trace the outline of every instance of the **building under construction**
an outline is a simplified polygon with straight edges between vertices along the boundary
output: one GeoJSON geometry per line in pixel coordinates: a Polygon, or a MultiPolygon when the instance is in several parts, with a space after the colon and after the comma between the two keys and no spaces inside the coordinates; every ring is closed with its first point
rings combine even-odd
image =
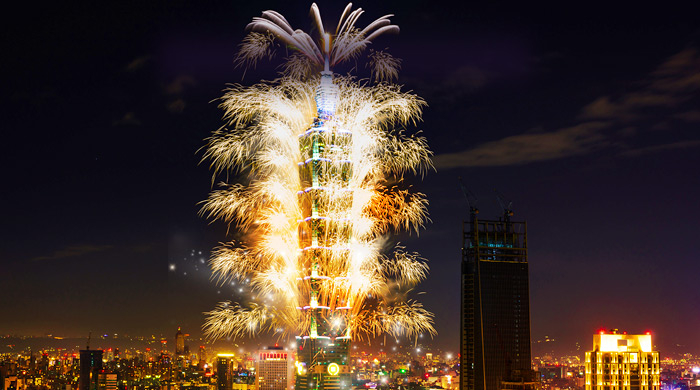
{"type": "Polygon", "coordinates": [[[470,209],[470,220],[463,223],[461,333],[460,347],[461,355],[460,387],[464,390],[531,389],[538,386],[531,367],[528,265],[527,248],[527,223],[511,221],[512,212],[509,207],[504,207],[504,217],[498,220],[479,220],[477,208],[470,209]]]}

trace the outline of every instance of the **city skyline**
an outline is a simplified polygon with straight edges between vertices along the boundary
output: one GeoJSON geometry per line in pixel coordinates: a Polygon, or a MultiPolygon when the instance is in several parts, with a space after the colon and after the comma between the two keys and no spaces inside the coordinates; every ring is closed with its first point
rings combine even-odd
{"type": "MultiPolygon", "coordinates": [[[[163,343],[164,349],[133,347],[87,348],[76,353],[74,349],[46,347],[37,351],[24,349],[0,354],[0,384],[4,389],[13,390],[90,388],[100,390],[156,389],[166,387],[178,389],[240,390],[273,389],[282,390],[294,388],[290,380],[293,371],[301,368],[298,361],[294,361],[293,352],[275,344],[253,351],[228,352],[201,346],[196,354],[192,351],[180,356],[171,355],[163,343]]],[[[700,384],[700,357],[686,354],[678,358],[660,357],[658,352],[652,350],[652,338],[651,334],[635,335],[614,329],[607,332],[602,331],[593,335],[593,349],[586,352],[585,357],[569,356],[558,358],[547,356],[534,358],[532,364],[539,373],[540,381],[530,384],[545,390],[569,389],[573,390],[619,388],[632,389],[671,390],[696,389],[700,384]]],[[[427,352],[420,355],[409,352],[368,352],[353,348],[349,356],[353,374],[352,382],[354,390],[373,389],[404,389],[409,388],[458,390],[461,382],[458,359],[454,354],[441,352],[427,352]]],[[[514,390],[526,388],[520,381],[507,381],[503,385],[514,390]]],[[[337,371],[338,367],[330,365],[328,371],[337,371]]]]}
{"type": "MultiPolygon", "coordinates": [[[[660,353],[698,352],[700,315],[694,308],[699,295],[692,288],[698,270],[693,223],[700,215],[693,201],[700,193],[697,177],[700,113],[697,109],[700,67],[699,31],[687,14],[676,18],[657,10],[639,9],[640,17],[630,19],[624,9],[566,11],[518,5],[501,8],[484,4],[389,2],[380,5],[356,4],[368,10],[364,21],[392,12],[401,34],[378,41],[376,49],[387,47],[404,62],[397,81],[428,101],[423,122],[409,131],[421,130],[435,153],[436,169],[421,180],[408,178],[415,189],[428,195],[431,223],[417,235],[401,235],[392,240],[428,258],[431,274],[413,291],[437,317],[435,348],[459,350],[459,270],[461,258],[461,222],[469,216],[457,177],[479,197],[480,218],[495,219],[500,215],[493,187],[513,201],[514,219],[529,221],[530,304],[533,351],[547,335],[563,351],[587,350],[592,332],[613,327],[636,333],[652,331],[660,353]]],[[[306,24],[309,2],[252,4],[215,2],[210,4],[120,4],[52,6],[35,14],[32,22],[21,17],[9,23],[14,44],[5,65],[7,93],[3,95],[11,147],[2,158],[7,182],[0,283],[5,309],[12,314],[0,324],[0,334],[44,334],[87,335],[88,331],[132,334],[169,333],[179,325],[197,335],[207,311],[220,299],[246,299],[246,285],[210,285],[207,252],[226,234],[226,227],[201,221],[196,214],[211,185],[206,164],[198,165],[206,136],[220,125],[221,112],[211,103],[229,81],[249,84],[274,77],[274,68],[262,64],[246,73],[232,65],[246,22],[266,8],[280,10],[296,25],[306,24]]],[[[342,6],[319,2],[324,14],[339,15],[342,6]]]]}

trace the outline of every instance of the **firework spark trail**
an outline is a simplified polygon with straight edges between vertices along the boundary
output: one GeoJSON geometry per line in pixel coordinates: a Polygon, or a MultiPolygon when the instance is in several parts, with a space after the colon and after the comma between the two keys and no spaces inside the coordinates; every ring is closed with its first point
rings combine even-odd
{"type": "MultiPolygon", "coordinates": [[[[248,184],[221,184],[204,203],[201,214],[233,225],[246,235],[245,244],[224,243],[212,253],[210,264],[219,282],[250,278],[252,290],[261,296],[273,296],[274,304],[246,306],[224,302],[209,313],[204,328],[209,338],[234,337],[282,328],[290,334],[307,334],[321,317],[332,329],[333,334],[358,339],[382,334],[414,336],[424,332],[434,334],[431,315],[419,303],[403,299],[408,290],[428,275],[425,260],[398,247],[393,256],[382,255],[388,233],[401,230],[418,231],[428,219],[424,195],[393,186],[406,172],[421,173],[432,166],[426,139],[393,130],[418,122],[425,102],[414,94],[404,92],[397,86],[383,82],[372,85],[332,74],[327,67],[354,57],[378,34],[398,30],[385,15],[361,30],[354,26],[363,10],[352,11],[349,4],[340,20],[333,41],[327,34],[318,45],[307,33],[292,29],[282,15],[268,10],[248,26],[252,31],[242,46],[240,60],[250,63],[272,55],[275,38],[297,49],[306,59],[292,56],[282,78],[247,87],[239,85],[230,86],[221,100],[226,126],[208,138],[204,158],[210,160],[214,176],[224,172],[247,173],[248,184]],[[319,77],[299,69],[326,69],[319,77]]],[[[375,74],[391,76],[398,62],[388,55],[375,55],[375,74]]],[[[313,4],[312,13],[322,32],[318,8],[313,4]]]]}

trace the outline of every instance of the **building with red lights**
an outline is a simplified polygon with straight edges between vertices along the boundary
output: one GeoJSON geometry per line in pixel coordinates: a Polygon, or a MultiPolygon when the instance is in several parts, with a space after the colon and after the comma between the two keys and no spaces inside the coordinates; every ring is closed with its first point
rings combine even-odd
{"type": "Polygon", "coordinates": [[[635,335],[619,334],[616,329],[609,332],[602,331],[593,337],[593,350],[585,353],[585,390],[659,390],[660,386],[659,376],[660,372],[660,364],[659,353],[652,350],[652,341],[651,334],[635,335]]]}

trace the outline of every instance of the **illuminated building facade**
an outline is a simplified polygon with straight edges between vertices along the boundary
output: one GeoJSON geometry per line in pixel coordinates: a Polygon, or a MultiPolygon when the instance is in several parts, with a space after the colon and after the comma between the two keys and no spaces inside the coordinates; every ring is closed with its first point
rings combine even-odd
{"type": "Polygon", "coordinates": [[[660,390],[660,366],[659,353],[652,350],[652,340],[650,334],[636,335],[618,334],[616,329],[608,333],[604,332],[594,335],[593,344],[593,350],[585,353],[585,390],[660,390]]]}
{"type": "Polygon", "coordinates": [[[331,206],[323,202],[321,192],[328,190],[327,185],[334,183],[348,189],[353,167],[348,157],[353,134],[333,126],[333,118],[337,102],[337,86],[333,84],[332,72],[324,70],[316,96],[317,115],[311,128],[300,137],[300,145],[304,161],[299,163],[303,189],[300,193],[300,204],[304,217],[299,226],[300,245],[307,275],[299,282],[306,284],[310,292],[310,301],[307,305],[298,309],[311,311],[311,320],[308,334],[297,336],[296,390],[318,389],[323,390],[350,389],[351,377],[348,362],[350,332],[346,325],[346,318],[350,303],[333,298],[319,304],[319,286],[330,278],[320,271],[318,258],[332,255],[327,253],[333,245],[343,244],[349,246],[351,231],[351,220],[332,220],[328,215],[332,212],[338,213],[337,207],[346,208],[347,214],[352,206],[352,192],[341,190],[337,192],[343,198],[336,201],[335,210],[328,210],[331,206]]]}
{"type": "Polygon", "coordinates": [[[99,390],[117,390],[117,381],[118,381],[116,373],[105,373],[103,372],[98,374],[99,390]]]}
{"type": "Polygon", "coordinates": [[[295,369],[293,351],[284,350],[280,347],[270,347],[265,350],[261,350],[257,352],[256,370],[256,390],[292,390],[294,387],[294,381],[295,369]]]}
{"type": "Polygon", "coordinates": [[[184,342],[185,340],[185,335],[181,332],[181,328],[179,326],[178,329],[175,335],[175,352],[176,356],[180,356],[184,355],[185,351],[185,346],[184,342]]]}
{"type": "Polygon", "coordinates": [[[217,390],[231,390],[233,381],[232,365],[234,356],[233,354],[218,354],[216,362],[217,362],[217,371],[216,375],[217,381],[217,390]]]}
{"type": "Polygon", "coordinates": [[[85,350],[80,350],[80,367],[79,390],[96,390],[99,388],[98,375],[102,368],[102,360],[103,350],[93,350],[87,349],[85,350]]]}
{"type": "Polygon", "coordinates": [[[463,222],[463,250],[461,279],[462,287],[461,313],[460,366],[460,390],[530,389],[537,386],[531,366],[528,269],[526,223],[511,221],[512,212],[506,209],[503,220],[478,220],[478,209],[472,208],[470,222],[463,222]]]}

